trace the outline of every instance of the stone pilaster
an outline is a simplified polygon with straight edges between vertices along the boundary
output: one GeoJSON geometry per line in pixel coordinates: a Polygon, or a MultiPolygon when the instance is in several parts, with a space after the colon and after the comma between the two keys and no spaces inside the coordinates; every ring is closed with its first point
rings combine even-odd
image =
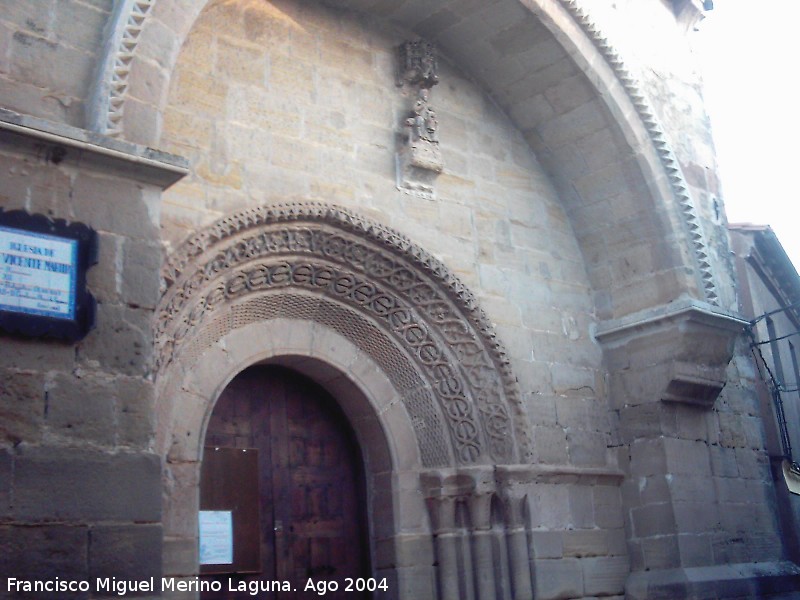
{"type": "MultiPolygon", "coordinates": [[[[632,569],[625,588],[628,598],[677,597],[746,595],[753,584],[753,570],[742,564],[740,569],[719,566],[712,548],[733,535],[721,517],[720,492],[712,473],[712,451],[716,434],[712,413],[715,402],[726,384],[726,368],[734,353],[734,345],[745,323],[742,319],[701,303],[684,300],[598,327],[597,338],[602,343],[609,375],[611,408],[617,413],[621,461],[627,476],[622,488],[624,516],[632,569]]],[[[769,578],[786,575],[792,569],[774,562],[769,578]]]]}
{"type": "Polygon", "coordinates": [[[0,109],[0,210],[17,210],[85,224],[98,233],[98,263],[87,272],[87,287],[97,301],[96,326],[79,342],[71,343],[43,338],[1,338],[0,343],[0,483],[0,571],[21,580],[91,580],[98,578],[141,579],[162,574],[162,473],[160,457],[151,451],[155,424],[151,326],[159,293],[159,266],[162,260],[158,218],[161,191],[187,173],[186,163],[177,157],[60,124],[0,109]]]}

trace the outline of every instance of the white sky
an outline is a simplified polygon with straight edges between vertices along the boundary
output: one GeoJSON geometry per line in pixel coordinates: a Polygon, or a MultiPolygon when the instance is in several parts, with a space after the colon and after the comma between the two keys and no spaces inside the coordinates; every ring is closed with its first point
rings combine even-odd
{"type": "Polygon", "coordinates": [[[800,63],[800,0],[770,0],[763,2],[744,0],[714,0],[714,8],[700,24],[697,35],[698,57],[702,60],[706,87],[706,107],[711,117],[723,187],[723,196],[729,223],[746,222],[771,225],[796,268],[800,268],[800,208],[794,174],[800,174],[800,63]]]}

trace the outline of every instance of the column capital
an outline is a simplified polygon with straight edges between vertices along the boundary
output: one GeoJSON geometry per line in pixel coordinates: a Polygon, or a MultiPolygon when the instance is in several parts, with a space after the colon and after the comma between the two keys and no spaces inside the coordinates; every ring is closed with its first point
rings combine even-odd
{"type": "Polygon", "coordinates": [[[733,354],[735,341],[743,331],[748,322],[741,316],[693,299],[687,298],[598,324],[595,337],[601,345],[611,377],[612,404],[617,407],[640,404],[662,400],[711,407],[726,383],[725,370],[733,354]]]}

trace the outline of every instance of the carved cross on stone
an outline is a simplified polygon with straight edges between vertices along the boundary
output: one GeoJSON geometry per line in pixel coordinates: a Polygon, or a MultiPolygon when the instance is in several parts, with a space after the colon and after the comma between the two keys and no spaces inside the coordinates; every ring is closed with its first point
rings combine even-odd
{"type": "Polygon", "coordinates": [[[415,94],[414,104],[402,123],[407,134],[400,136],[401,141],[398,152],[397,183],[398,188],[409,193],[429,198],[434,197],[433,180],[444,168],[439,146],[438,129],[438,122],[435,109],[430,103],[430,88],[438,83],[438,65],[432,44],[422,41],[409,41],[401,45],[398,50],[398,86],[405,88],[405,95],[415,94]]]}

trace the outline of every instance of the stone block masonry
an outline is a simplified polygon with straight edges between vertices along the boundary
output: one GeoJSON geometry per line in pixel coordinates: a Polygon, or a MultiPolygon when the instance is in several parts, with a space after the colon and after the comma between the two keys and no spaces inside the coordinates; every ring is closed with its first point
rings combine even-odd
{"type": "Polygon", "coordinates": [[[83,125],[87,101],[86,95],[96,67],[96,54],[102,45],[102,31],[111,14],[112,2],[105,0],[42,0],[34,3],[6,0],[0,3],[0,106],[13,110],[75,126],[83,125]]]}
{"type": "Polygon", "coordinates": [[[100,233],[100,264],[89,271],[88,285],[98,304],[97,324],[84,340],[74,344],[46,339],[0,338],[0,573],[20,579],[88,579],[105,575],[139,577],[161,574],[161,459],[150,451],[154,435],[151,322],[158,295],[158,266],[161,262],[157,201],[161,188],[182,175],[185,167],[179,160],[128,144],[115,142],[61,125],[0,110],[0,206],[85,223],[100,233]]]}
{"type": "Polygon", "coordinates": [[[84,222],[99,232],[99,262],[87,276],[98,305],[96,328],[78,344],[0,337],[0,572],[19,577],[193,577],[197,573],[198,487],[206,420],[220,391],[243,367],[274,361],[327,385],[348,416],[364,453],[375,572],[388,574],[393,597],[450,600],[700,597],[748,597],[758,590],[789,594],[795,572],[784,561],[774,517],[772,484],[744,348],[733,350],[735,286],[728,268],[711,143],[694,74],[675,70],[686,41],[672,11],[680,3],[661,1],[295,0],[36,0],[0,0],[0,104],[41,119],[0,111],[0,206],[84,222]],[[438,45],[439,79],[433,97],[444,168],[435,181],[435,200],[397,187],[396,155],[415,95],[396,86],[396,48],[402,41],[421,38],[438,45]],[[642,66],[629,69],[592,20],[594,14],[629,15],[636,5],[643,27],[670,33],[640,39],[642,66]],[[469,328],[446,308],[456,297],[486,313],[479,337],[502,342],[499,362],[477,362],[469,328]],[[490,386],[499,369],[508,386],[520,451],[509,455],[502,445],[507,417],[490,386]],[[300,205],[345,210],[342,231],[297,218],[300,205]],[[288,208],[288,226],[244,231],[255,212],[288,208]],[[399,243],[363,265],[366,230],[399,243]],[[310,288],[307,263],[313,256],[316,273],[342,272],[334,288],[310,288]],[[432,333],[447,358],[434,372],[422,333],[432,333]],[[202,260],[191,252],[205,233],[225,243],[202,260]],[[387,284],[409,308],[385,319],[387,284]],[[429,278],[446,272],[442,302],[432,303],[429,278]],[[704,304],[706,274],[717,288],[720,311],[704,304]],[[249,253],[283,240],[296,244],[260,258],[249,253]],[[69,127],[89,125],[129,141],[125,143],[69,127]],[[187,162],[130,143],[145,143],[187,157],[187,162]],[[413,255],[426,259],[406,270],[393,259],[413,255]],[[682,201],[696,200],[690,224],[682,201]],[[292,257],[291,284],[281,263],[292,257]],[[466,386],[446,374],[460,368],[466,386]],[[438,405],[432,393],[456,393],[438,405]],[[198,304],[180,308],[196,289],[198,304]],[[653,135],[659,120],[669,131],[653,135]]]}

